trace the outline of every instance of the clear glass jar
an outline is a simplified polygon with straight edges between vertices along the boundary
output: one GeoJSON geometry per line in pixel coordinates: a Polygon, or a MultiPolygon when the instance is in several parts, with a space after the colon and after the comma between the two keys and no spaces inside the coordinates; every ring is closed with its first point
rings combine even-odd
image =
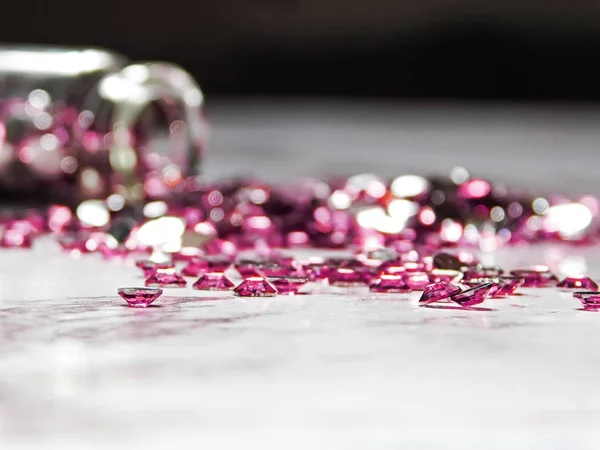
{"type": "Polygon", "coordinates": [[[193,78],[181,68],[171,63],[159,62],[130,63],[123,55],[100,49],[0,46],[0,197],[2,201],[76,204],[85,199],[120,196],[126,204],[150,198],[162,198],[186,177],[197,172],[208,138],[208,128],[202,114],[203,94],[193,78]]]}

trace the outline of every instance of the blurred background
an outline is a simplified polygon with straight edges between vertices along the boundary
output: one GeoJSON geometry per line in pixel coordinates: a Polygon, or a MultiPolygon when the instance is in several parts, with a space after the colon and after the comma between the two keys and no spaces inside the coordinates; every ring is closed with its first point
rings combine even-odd
{"type": "Polygon", "coordinates": [[[595,62],[600,44],[600,2],[593,0],[506,0],[499,2],[467,0],[422,0],[418,1],[374,0],[366,2],[350,2],[343,0],[215,0],[125,1],[107,0],[93,4],[72,0],[56,2],[12,2],[0,28],[0,41],[109,47],[136,59],[164,59],[179,63],[195,75],[209,95],[307,95],[463,99],[600,100],[600,86],[595,62]]]}

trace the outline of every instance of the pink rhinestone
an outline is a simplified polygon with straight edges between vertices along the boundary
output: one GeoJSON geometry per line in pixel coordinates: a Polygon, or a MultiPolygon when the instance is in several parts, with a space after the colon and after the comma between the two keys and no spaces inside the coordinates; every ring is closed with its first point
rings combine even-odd
{"type": "Polygon", "coordinates": [[[492,296],[497,297],[504,297],[508,296],[513,295],[516,290],[523,284],[524,280],[520,277],[508,276],[501,276],[497,278],[502,282],[501,288],[492,296]]]}
{"type": "Polygon", "coordinates": [[[135,265],[143,271],[145,277],[149,277],[155,273],[159,269],[173,269],[174,265],[169,262],[162,262],[160,263],[149,260],[140,260],[136,261],[135,265]]]}
{"type": "Polygon", "coordinates": [[[573,296],[579,300],[580,300],[586,310],[590,310],[595,311],[600,310],[600,292],[590,291],[581,291],[579,292],[574,292],[573,296]]]}
{"type": "Polygon", "coordinates": [[[216,257],[212,258],[207,258],[206,261],[208,265],[208,270],[211,272],[219,272],[223,273],[230,268],[232,264],[232,260],[228,258],[216,257]]]}
{"type": "Polygon", "coordinates": [[[154,288],[118,288],[118,294],[132,307],[139,307],[144,308],[148,306],[152,303],[159,297],[162,295],[163,291],[162,289],[154,288]]]}
{"type": "Polygon", "coordinates": [[[215,291],[224,291],[233,289],[234,285],[222,272],[217,272],[215,273],[206,273],[199,278],[193,285],[193,288],[198,290],[215,291]]]}
{"type": "Polygon", "coordinates": [[[327,277],[331,285],[340,286],[355,286],[368,284],[374,276],[365,270],[354,269],[352,268],[340,267],[333,270],[327,277]]]}
{"type": "Polygon", "coordinates": [[[463,284],[471,288],[479,286],[483,284],[491,284],[492,286],[489,292],[489,297],[496,297],[499,292],[501,291],[505,284],[499,278],[495,277],[481,277],[477,278],[471,278],[467,280],[463,280],[463,284]]]}
{"type": "Polygon", "coordinates": [[[199,248],[193,247],[183,247],[180,251],[173,254],[172,257],[173,261],[183,261],[187,262],[192,261],[202,256],[203,252],[199,248]]]}
{"type": "Polygon", "coordinates": [[[386,293],[404,293],[411,292],[411,289],[406,284],[403,279],[402,275],[382,274],[370,284],[369,288],[371,292],[386,293]]]}
{"type": "Polygon", "coordinates": [[[276,288],[278,293],[282,295],[294,295],[298,292],[300,288],[308,282],[308,277],[292,276],[282,276],[280,277],[268,277],[268,281],[276,288]]]}
{"type": "Polygon", "coordinates": [[[503,274],[503,270],[498,267],[484,267],[479,265],[474,267],[470,267],[464,271],[464,279],[467,280],[474,278],[496,277],[503,274]]]}
{"type": "Polygon", "coordinates": [[[487,283],[461,292],[450,297],[450,300],[464,307],[470,307],[484,302],[488,295],[492,287],[492,283],[487,283]]]}
{"type": "Polygon", "coordinates": [[[185,279],[173,269],[157,269],[155,273],[150,276],[145,282],[146,286],[171,287],[185,287],[187,283],[185,279]]]}
{"type": "Polygon", "coordinates": [[[422,290],[430,284],[429,275],[424,272],[408,272],[403,275],[403,280],[408,287],[413,290],[422,290]]]}
{"type": "Polygon", "coordinates": [[[559,288],[567,289],[582,288],[588,291],[594,291],[598,290],[598,284],[594,282],[591,278],[587,277],[568,277],[556,285],[559,288]]]}
{"type": "Polygon", "coordinates": [[[210,271],[208,262],[206,260],[198,258],[193,258],[195,259],[190,260],[182,270],[182,275],[192,277],[197,277],[209,271],[210,271]]]}
{"type": "Polygon", "coordinates": [[[261,263],[260,261],[248,260],[241,260],[234,264],[235,268],[242,277],[242,278],[246,278],[250,277],[261,276],[257,268],[261,263]]]}
{"type": "Polygon", "coordinates": [[[33,240],[32,237],[32,233],[23,233],[22,231],[13,229],[8,229],[4,231],[4,232],[0,241],[0,247],[5,248],[23,248],[27,249],[32,247],[33,240]]]}
{"type": "Polygon", "coordinates": [[[462,273],[458,271],[454,270],[434,269],[429,272],[429,277],[430,283],[436,283],[442,281],[450,282],[458,280],[462,278],[462,273]]]}
{"type": "Polygon", "coordinates": [[[277,289],[272,285],[263,277],[250,277],[238,285],[234,290],[234,295],[241,297],[268,297],[277,296],[277,289]]]}
{"type": "Polygon", "coordinates": [[[298,276],[300,272],[299,272],[295,266],[287,264],[269,263],[265,263],[258,265],[256,269],[259,274],[259,276],[272,277],[298,276]]]}
{"type": "Polygon", "coordinates": [[[461,292],[461,288],[460,287],[445,281],[441,281],[425,287],[424,291],[419,301],[419,305],[425,305],[443,300],[449,299],[453,295],[457,294],[461,292]]]}
{"type": "Polygon", "coordinates": [[[392,266],[388,266],[384,267],[381,273],[387,274],[394,275],[404,274],[406,272],[406,268],[402,265],[390,265],[392,266]]]}
{"type": "Polygon", "coordinates": [[[511,271],[511,275],[518,277],[523,278],[523,287],[544,287],[556,285],[558,281],[557,277],[548,270],[546,266],[540,266],[542,267],[532,269],[522,270],[515,270],[511,271]]]}

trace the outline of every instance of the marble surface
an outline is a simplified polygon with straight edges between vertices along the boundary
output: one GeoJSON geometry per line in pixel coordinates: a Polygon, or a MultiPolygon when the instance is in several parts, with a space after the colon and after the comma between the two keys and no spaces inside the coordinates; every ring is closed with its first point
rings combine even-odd
{"type": "MultiPolygon", "coordinates": [[[[187,289],[167,290],[153,309],[137,310],[125,307],[115,293],[118,287],[144,283],[131,263],[108,263],[94,256],[74,260],[61,253],[54,242],[44,239],[31,251],[0,251],[0,448],[4,450],[37,449],[158,449],[173,448],[246,449],[450,449],[597,449],[600,444],[600,392],[597,381],[600,370],[600,313],[584,312],[570,295],[551,289],[522,289],[523,295],[485,303],[486,310],[418,308],[418,294],[376,295],[363,288],[342,289],[315,284],[306,286],[307,295],[261,299],[235,299],[229,293],[206,294],[187,289]]],[[[326,170],[341,171],[362,168],[386,174],[418,169],[429,159],[438,171],[449,170],[458,158],[473,155],[469,169],[535,189],[549,188],[548,177],[564,181],[565,190],[579,194],[594,189],[592,174],[576,172],[573,157],[592,163],[593,122],[599,117],[594,110],[540,111],[518,109],[420,109],[417,117],[406,107],[359,105],[264,105],[228,103],[214,106],[215,142],[206,167],[216,177],[244,168],[276,180],[284,176],[321,175],[326,170]],[[525,160],[525,168],[504,172],[508,157],[525,160]],[[487,159],[477,154],[483,144],[488,145],[487,159]],[[263,172],[264,166],[281,170],[263,172]]],[[[544,261],[562,275],[584,271],[600,280],[599,248],[553,246],[510,248],[482,256],[486,261],[514,268],[544,261]]]]}

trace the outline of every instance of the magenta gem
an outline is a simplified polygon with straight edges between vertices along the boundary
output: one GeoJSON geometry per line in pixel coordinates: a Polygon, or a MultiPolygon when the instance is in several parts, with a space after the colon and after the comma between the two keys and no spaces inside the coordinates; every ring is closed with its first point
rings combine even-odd
{"type": "Polygon", "coordinates": [[[118,294],[132,307],[139,307],[143,308],[148,306],[152,303],[159,297],[162,295],[163,291],[162,289],[154,288],[118,288],[118,294]]]}
{"type": "Polygon", "coordinates": [[[419,301],[419,305],[425,305],[443,300],[449,299],[453,295],[457,294],[461,292],[461,288],[460,287],[445,281],[442,281],[426,286],[422,295],[419,301]]]}
{"type": "Polygon", "coordinates": [[[308,277],[292,276],[282,276],[280,277],[268,277],[268,281],[276,288],[278,293],[282,295],[294,295],[298,292],[300,288],[308,282],[308,277]]]}
{"type": "Polygon", "coordinates": [[[170,287],[185,287],[187,283],[185,279],[173,269],[171,268],[169,269],[157,269],[154,274],[147,278],[145,285],[147,286],[170,287]]]}
{"type": "Polygon", "coordinates": [[[511,275],[518,277],[523,278],[523,287],[546,287],[555,285],[558,281],[557,277],[545,267],[543,266],[538,269],[516,270],[511,271],[511,275]]]}
{"type": "Polygon", "coordinates": [[[594,291],[598,290],[598,284],[594,282],[591,278],[587,277],[568,277],[556,285],[558,288],[569,289],[573,289],[577,288],[580,289],[584,289],[588,291],[594,291]]]}
{"type": "Polygon", "coordinates": [[[402,275],[382,274],[370,284],[369,288],[371,292],[386,293],[404,293],[411,292],[411,288],[407,286],[403,279],[402,275]]]}
{"type": "Polygon", "coordinates": [[[233,289],[234,285],[222,272],[214,272],[212,273],[206,273],[199,278],[193,285],[193,288],[198,290],[215,291],[224,291],[233,289]]]}
{"type": "Polygon", "coordinates": [[[438,269],[433,269],[428,273],[429,277],[430,283],[436,283],[442,281],[451,282],[461,278],[462,277],[462,273],[458,271],[454,270],[438,269]]]}
{"type": "Polygon", "coordinates": [[[387,266],[383,268],[382,273],[393,275],[403,274],[406,272],[406,268],[402,265],[390,265],[392,266],[387,266]]]}
{"type": "Polygon", "coordinates": [[[296,265],[289,264],[269,263],[262,263],[256,267],[259,276],[270,277],[278,277],[297,276],[301,273],[298,269],[296,265]]]}
{"type": "Polygon", "coordinates": [[[233,265],[240,275],[244,278],[260,276],[257,267],[262,263],[261,261],[247,260],[240,260],[233,265]]]}
{"type": "Polygon", "coordinates": [[[172,259],[175,261],[182,261],[187,262],[192,261],[202,256],[203,254],[202,250],[196,247],[184,247],[177,252],[172,255],[172,259]]]}
{"type": "Polygon", "coordinates": [[[494,295],[494,297],[504,297],[508,296],[513,295],[516,290],[523,285],[524,280],[520,277],[508,276],[501,276],[497,278],[499,278],[502,283],[501,287],[494,295]]]}
{"type": "Polygon", "coordinates": [[[210,270],[208,262],[206,260],[199,258],[195,258],[190,260],[182,270],[182,275],[192,277],[197,277],[205,273],[210,270]]]}
{"type": "Polygon", "coordinates": [[[504,284],[499,278],[495,277],[481,277],[477,278],[472,278],[463,281],[463,284],[471,288],[479,286],[483,284],[491,284],[492,286],[489,292],[489,297],[495,297],[501,290],[504,284]]]}
{"type": "Polygon", "coordinates": [[[271,297],[277,295],[277,289],[263,277],[251,277],[244,280],[234,290],[234,295],[241,297],[271,297]]]}
{"type": "Polygon", "coordinates": [[[486,283],[461,292],[453,295],[450,298],[450,300],[464,307],[470,307],[484,302],[493,286],[493,283],[486,283]]]}
{"type": "Polygon", "coordinates": [[[373,279],[373,275],[366,270],[357,269],[346,267],[340,267],[331,271],[328,276],[328,280],[331,285],[348,287],[353,286],[366,285],[373,279]]]}
{"type": "Polygon", "coordinates": [[[425,272],[408,272],[403,275],[403,281],[410,289],[415,290],[424,290],[430,283],[429,275],[425,272]]]}
{"type": "Polygon", "coordinates": [[[33,233],[25,233],[20,230],[12,229],[8,229],[4,231],[4,232],[0,240],[0,247],[5,248],[23,248],[27,249],[32,247],[33,239],[32,240],[33,233]]]}
{"type": "Polygon", "coordinates": [[[140,260],[136,261],[135,265],[143,271],[145,277],[147,278],[154,274],[158,269],[173,269],[174,265],[170,262],[156,262],[149,260],[140,260]]]}
{"type": "Polygon", "coordinates": [[[592,291],[581,291],[573,293],[574,298],[580,300],[583,305],[584,309],[589,310],[595,311],[600,310],[600,292],[592,291]]]}
{"type": "Polygon", "coordinates": [[[480,265],[474,267],[470,267],[464,271],[463,279],[468,280],[474,278],[496,277],[503,274],[504,271],[498,267],[484,267],[480,265]]]}
{"type": "Polygon", "coordinates": [[[207,258],[206,261],[208,265],[208,270],[211,272],[219,272],[223,273],[230,268],[232,264],[232,260],[228,258],[216,257],[212,258],[207,258]]]}

